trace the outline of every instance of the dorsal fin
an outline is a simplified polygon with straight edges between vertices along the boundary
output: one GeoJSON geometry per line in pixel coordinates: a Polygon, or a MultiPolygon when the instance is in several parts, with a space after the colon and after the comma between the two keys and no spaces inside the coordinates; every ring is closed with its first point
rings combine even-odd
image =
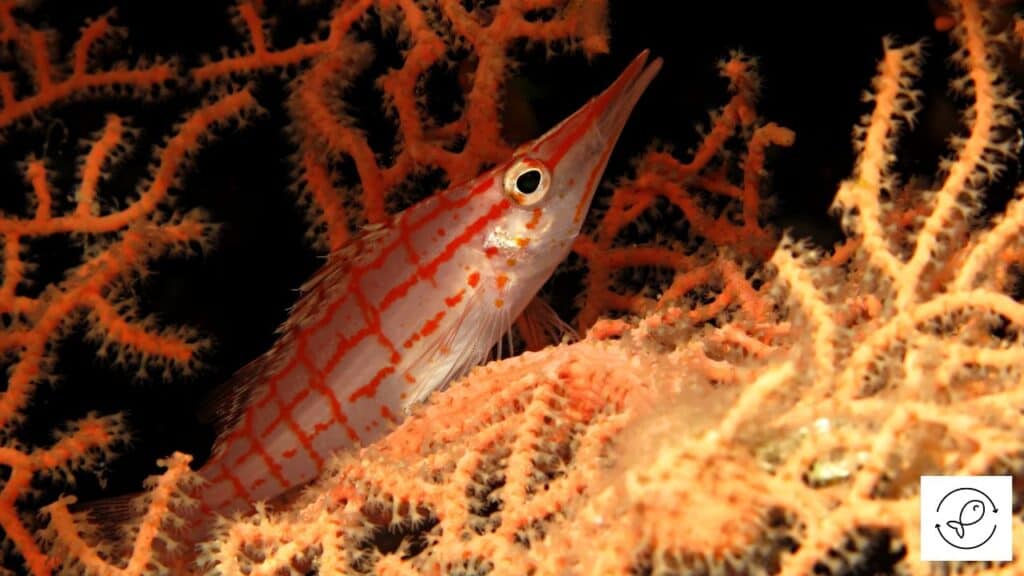
{"type": "Polygon", "coordinates": [[[262,388],[267,376],[275,371],[275,366],[280,364],[282,359],[287,358],[293,344],[284,340],[283,336],[272,348],[243,366],[223,382],[215,387],[201,402],[197,415],[201,422],[212,425],[215,431],[216,437],[211,454],[217,454],[223,446],[225,440],[242,418],[252,399],[262,388]]]}
{"type": "Polygon", "coordinates": [[[346,243],[326,256],[326,261],[299,289],[300,295],[295,304],[290,308],[288,317],[279,330],[283,334],[288,328],[305,326],[312,320],[317,318],[324,302],[333,300],[340,294],[347,290],[346,278],[353,268],[377,256],[384,242],[392,234],[394,221],[386,223],[372,224],[364,227],[346,243]]]}
{"type": "Polygon", "coordinates": [[[286,319],[277,330],[278,339],[270,349],[243,366],[226,380],[214,388],[202,401],[198,414],[200,421],[213,425],[216,435],[213,454],[218,452],[231,432],[243,417],[251,401],[265,385],[266,378],[280,369],[282,364],[293,356],[296,334],[304,327],[317,320],[326,308],[324,304],[342,296],[348,289],[348,276],[355,267],[375,257],[393,229],[389,224],[367,225],[342,246],[326,255],[324,264],[298,289],[299,297],[290,309],[286,319]]]}

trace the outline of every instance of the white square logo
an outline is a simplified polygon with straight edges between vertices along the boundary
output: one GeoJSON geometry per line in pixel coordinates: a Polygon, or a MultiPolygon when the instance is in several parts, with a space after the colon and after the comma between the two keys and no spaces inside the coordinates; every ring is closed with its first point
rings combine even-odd
{"type": "Polygon", "coordinates": [[[921,506],[920,521],[921,559],[925,561],[1012,561],[1012,476],[922,476],[920,483],[921,506]]]}

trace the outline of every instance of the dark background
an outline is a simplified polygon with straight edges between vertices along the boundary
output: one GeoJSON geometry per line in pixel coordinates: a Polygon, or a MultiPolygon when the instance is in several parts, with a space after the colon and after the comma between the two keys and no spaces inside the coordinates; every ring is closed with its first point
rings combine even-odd
{"type": "MultiPolygon", "coordinates": [[[[666,61],[662,72],[640,102],[613,156],[607,176],[628,176],[629,162],[655,140],[671,144],[681,156],[699,140],[694,126],[708,121],[708,112],[728,101],[727,83],[717,75],[716,63],[737,49],[758,58],[764,87],[758,109],[764,118],[796,131],[796,145],[770,154],[768,191],[779,201],[772,222],[828,245],[840,232],[826,213],[837,184],[851,172],[851,128],[868,109],[859,96],[870,85],[886,34],[900,42],[927,39],[929,57],[921,87],[928,91],[921,125],[901,142],[900,169],[931,178],[950,132],[958,129],[957,102],[945,88],[951,72],[947,35],[934,31],[933,20],[942,9],[923,0],[839,2],[611,1],[611,54],[592,60],[565,55],[546,62],[528,49],[523,93],[541,130],[554,124],[607,85],[640,50],[647,48],[666,61]]],[[[158,315],[163,325],[190,325],[216,342],[195,376],[176,376],[169,382],[133,382],[134,367],[117,368],[95,358],[96,346],[83,342],[78,328],[57,348],[59,383],[40,390],[18,435],[31,444],[48,445],[51,430],[91,410],[104,414],[125,410],[134,441],[105,472],[106,492],[88,477],[76,489],[82,499],[137,490],[143,477],[156,472],[155,460],[175,450],[190,452],[200,464],[212,444],[213,432],[196,421],[195,413],[203,393],[269,347],[298,287],[318,265],[318,257],[302,239],[307,226],[291,192],[290,144],[281,132],[287,121],[280,104],[286,85],[274,74],[251,80],[269,114],[241,132],[224,132],[197,157],[179,192],[182,206],[202,206],[222,228],[213,250],[202,256],[163,260],[136,293],[141,311],[158,315]]],[[[56,106],[38,128],[9,128],[0,151],[0,208],[18,213],[29,190],[17,172],[17,163],[33,154],[49,158],[55,188],[73,191],[74,167],[83,150],[77,142],[102,127],[102,113],[112,110],[129,115],[140,130],[133,158],[114,174],[101,193],[124,199],[134,187],[154,149],[171,130],[174,121],[204,99],[200,90],[146,103],[114,98],[56,106]]],[[[229,22],[225,2],[120,2],[116,20],[130,31],[111,55],[175,55],[188,67],[202,54],[241,48],[241,39],[229,22]]],[[[25,15],[28,21],[62,30],[61,50],[65,53],[84,19],[104,13],[112,2],[40,2],[25,15]]],[[[65,237],[36,242],[36,286],[22,291],[29,295],[54,278],[81,253],[65,237]]],[[[313,17],[287,3],[283,3],[274,44],[284,46],[312,29],[313,17]]]]}

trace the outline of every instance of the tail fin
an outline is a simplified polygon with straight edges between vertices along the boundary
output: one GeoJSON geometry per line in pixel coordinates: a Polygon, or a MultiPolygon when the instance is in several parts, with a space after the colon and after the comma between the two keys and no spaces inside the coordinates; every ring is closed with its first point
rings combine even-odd
{"type": "Polygon", "coordinates": [[[946,523],[948,527],[954,530],[959,538],[964,538],[965,532],[965,528],[963,522],[951,520],[946,523]]]}
{"type": "Polygon", "coordinates": [[[190,562],[195,555],[195,548],[206,531],[196,528],[209,523],[203,521],[204,514],[195,495],[202,479],[190,469],[191,456],[175,452],[171,457],[157,461],[166,470],[163,474],[147,478],[144,484],[147,490],[78,504],[71,498],[65,498],[47,508],[51,519],[49,532],[55,538],[57,546],[69,546],[84,543],[98,553],[92,558],[84,559],[79,555],[68,555],[67,561],[111,563],[120,560],[150,563],[167,566],[190,562]]]}

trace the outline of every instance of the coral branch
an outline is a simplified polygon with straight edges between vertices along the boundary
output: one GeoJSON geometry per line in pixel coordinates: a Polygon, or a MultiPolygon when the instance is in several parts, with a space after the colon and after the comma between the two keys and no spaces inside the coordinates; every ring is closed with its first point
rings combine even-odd
{"type": "Polygon", "coordinates": [[[0,94],[2,101],[0,108],[0,129],[7,128],[20,119],[39,113],[63,100],[107,91],[117,87],[134,89],[140,92],[156,90],[173,78],[176,72],[171,65],[158,62],[148,66],[89,71],[90,48],[100,39],[116,32],[106,15],[90,23],[83,29],[71,55],[70,64],[71,73],[65,78],[57,77],[50,52],[46,32],[25,27],[10,15],[17,2],[4,2],[3,41],[13,44],[22,57],[22,65],[34,79],[35,93],[24,98],[17,98],[10,75],[6,73],[0,80],[0,94]]]}
{"type": "MultiPolygon", "coordinates": [[[[239,120],[257,110],[251,93],[239,90],[192,112],[159,154],[151,183],[141,191],[138,199],[124,209],[103,215],[96,202],[102,169],[112,163],[126,129],[118,116],[108,116],[105,127],[82,163],[76,206],[69,214],[57,210],[43,161],[29,160],[24,171],[36,201],[32,218],[0,217],[0,234],[4,239],[4,280],[0,293],[0,304],[6,310],[24,313],[0,340],[3,349],[15,353],[6,388],[0,396],[0,428],[10,434],[21,418],[37,384],[49,375],[52,347],[80,317],[89,318],[92,337],[102,341],[101,354],[109,343],[118,346],[120,359],[136,358],[141,376],[155,365],[162,365],[168,377],[173,367],[186,372],[197,363],[197,355],[208,343],[183,330],[161,332],[150,322],[135,320],[124,313],[126,302],[118,300],[118,286],[130,279],[149,262],[167,252],[180,252],[191,243],[206,244],[210,228],[198,213],[176,215],[167,211],[168,190],[180,177],[188,158],[197,152],[215,127],[231,120],[239,120]],[[23,239],[59,234],[91,235],[116,233],[116,238],[102,246],[85,251],[83,262],[37,298],[18,295],[26,266],[21,247],[23,239]]],[[[40,548],[15,510],[16,502],[28,494],[29,482],[35,477],[56,476],[65,484],[73,481],[75,472],[92,468],[96,462],[110,459],[113,447],[128,436],[119,417],[88,417],[50,447],[28,451],[8,445],[0,451],[0,463],[11,468],[11,478],[0,493],[0,525],[34,574],[49,574],[52,561],[40,548]]]]}
{"type": "MultiPolygon", "coordinates": [[[[620,311],[642,314],[656,306],[675,301],[697,288],[722,278],[717,262],[703,263],[700,255],[688,256],[682,245],[695,240],[730,249],[742,255],[766,260],[774,246],[773,234],[761,226],[760,178],[763,169],[765,149],[770,145],[789,146],[795,140],[792,132],[773,123],[757,125],[753,104],[756,93],[757,74],[753,61],[738,54],[721,66],[722,75],[729,79],[734,95],[715,118],[715,124],[705,136],[689,162],[681,162],[668,153],[653,151],[641,157],[634,178],[617,186],[593,231],[578,236],[573,251],[586,261],[585,295],[576,321],[579,329],[584,330],[593,324],[603,312],[620,311]],[[689,237],[665,240],[657,238],[649,245],[630,238],[628,247],[617,247],[624,229],[656,206],[657,198],[664,198],[681,211],[690,228],[689,237]],[[638,266],[666,268],[676,275],[656,301],[639,295],[621,294],[628,289],[613,289],[614,273],[638,266]],[[727,154],[726,142],[734,133],[751,128],[741,185],[735,185],[726,177],[727,166],[712,167],[713,159],[727,154]],[[731,199],[738,202],[717,213],[703,194],[731,199]]],[[[721,289],[723,297],[693,319],[715,317],[733,296],[751,297],[753,293],[743,275],[732,274],[721,289]]]]}

